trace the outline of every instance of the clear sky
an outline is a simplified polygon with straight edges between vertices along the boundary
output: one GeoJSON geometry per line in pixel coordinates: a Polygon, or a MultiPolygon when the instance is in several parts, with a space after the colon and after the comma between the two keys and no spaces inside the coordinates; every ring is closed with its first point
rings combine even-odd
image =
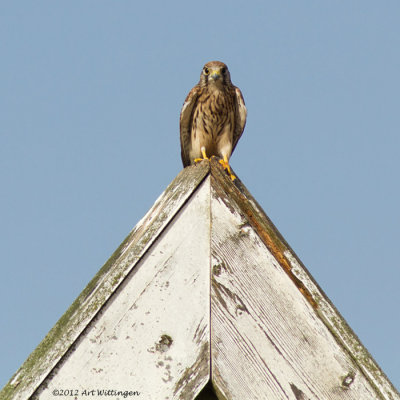
{"type": "Polygon", "coordinates": [[[179,112],[186,95],[197,82],[204,62],[218,60],[228,63],[233,83],[241,88],[248,108],[248,124],[231,160],[234,169],[396,387],[400,388],[399,248],[400,230],[399,140],[400,118],[400,1],[351,1],[198,1],[2,1],[0,8],[0,232],[1,272],[0,387],[5,384],[181,169],[179,138],[179,112]]]}

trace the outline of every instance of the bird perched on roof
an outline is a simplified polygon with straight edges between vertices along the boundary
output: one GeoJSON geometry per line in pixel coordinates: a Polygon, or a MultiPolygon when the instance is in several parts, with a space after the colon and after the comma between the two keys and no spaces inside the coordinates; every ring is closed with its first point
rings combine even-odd
{"type": "Polygon", "coordinates": [[[211,61],[204,65],[201,73],[199,82],[189,93],[183,105],[180,116],[180,131],[181,153],[183,165],[185,167],[213,156],[220,157],[220,162],[234,181],[235,177],[231,172],[229,159],[236,146],[238,141],[242,134],[245,127],[247,112],[241,90],[232,84],[229,71],[226,65],[219,61],[211,61]]]}

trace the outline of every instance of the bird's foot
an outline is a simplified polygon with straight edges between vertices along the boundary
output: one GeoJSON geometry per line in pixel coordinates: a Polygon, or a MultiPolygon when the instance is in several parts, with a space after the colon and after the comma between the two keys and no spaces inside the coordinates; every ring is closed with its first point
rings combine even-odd
{"type": "Polygon", "coordinates": [[[207,156],[206,154],[205,147],[203,147],[201,148],[202,158],[198,158],[194,159],[194,161],[195,163],[200,162],[204,160],[206,160],[210,161],[210,160],[207,156]]]}
{"type": "Polygon", "coordinates": [[[211,160],[207,157],[202,157],[204,158],[195,158],[194,161],[196,163],[200,162],[204,160],[206,160],[210,161],[211,160]]]}
{"type": "Polygon", "coordinates": [[[225,170],[227,170],[228,173],[232,181],[234,181],[236,178],[237,177],[233,174],[232,173],[227,157],[225,155],[224,159],[219,160],[219,162],[225,170]]]}

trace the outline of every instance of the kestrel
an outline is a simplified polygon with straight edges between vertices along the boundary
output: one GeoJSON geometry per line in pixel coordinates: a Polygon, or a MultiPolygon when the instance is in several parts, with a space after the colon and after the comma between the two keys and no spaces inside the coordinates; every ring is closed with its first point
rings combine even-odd
{"type": "Polygon", "coordinates": [[[224,63],[217,61],[211,61],[204,65],[201,73],[199,82],[189,93],[183,105],[180,116],[180,131],[181,153],[183,165],[185,167],[212,156],[221,157],[220,162],[234,181],[235,177],[230,171],[229,160],[245,127],[247,112],[241,90],[232,84],[228,68],[224,63]]]}

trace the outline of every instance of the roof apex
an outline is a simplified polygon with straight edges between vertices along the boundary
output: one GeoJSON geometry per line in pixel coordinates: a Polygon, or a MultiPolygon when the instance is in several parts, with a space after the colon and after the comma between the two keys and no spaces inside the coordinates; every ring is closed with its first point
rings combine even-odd
{"type": "MultiPolygon", "coordinates": [[[[182,216],[184,210],[197,207],[192,213],[193,223],[201,225],[199,234],[210,248],[203,251],[205,265],[214,266],[202,275],[203,283],[212,280],[212,287],[206,302],[211,301],[211,306],[206,304],[203,310],[221,312],[229,299],[221,300],[228,290],[219,279],[221,272],[218,268],[230,270],[230,266],[225,267],[223,262],[215,261],[226,246],[231,246],[232,251],[247,239],[249,248],[254,241],[261,243],[263,257],[271,257],[273,268],[280,266],[280,270],[294,285],[296,296],[300,295],[315,318],[334,339],[355,369],[343,377],[342,385],[345,390],[353,383],[356,372],[361,371],[363,377],[374,389],[378,398],[392,400],[400,400],[399,394],[315,281],[256,201],[239,179],[232,181],[215,158],[183,169],[157,200],[151,209],[139,222],[56,324],[0,393],[0,398],[5,400],[30,398],[37,391],[80,339],[85,336],[88,328],[106,308],[107,303],[114,294],[121,290],[139,263],[144,262],[152,246],[168,236],[170,227],[182,216]]],[[[195,337],[201,349],[195,362],[196,370],[202,373],[196,377],[197,385],[206,385],[210,371],[210,358],[224,352],[214,340],[209,328],[209,318],[202,316],[204,327],[197,326],[195,337]]],[[[230,389],[222,370],[224,365],[220,358],[214,364],[213,381],[221,398],[228,396],[230,389]]],[[[234,293],[235,286],[229,289],[231,299],[239,303],[239,310],[247,310],[247,305],[234,293]]],[[[176,382],[193,390],[188,376],[184,375],[176,382]]],[[[162,341],[169,335],[162,335],[156,352],[167,344],[162,341]]],[[[240,324],[239,317],[228,312],[227,317],[240,324]]],[[[201,287],[198,295],[205,297],[204,293],[205,287],[201,287]]],[[[297,386],[290,386],[296,397],[297,386]]],[[[227,276],[235,276],[231,270],[227,276]]],[[[176,387],[175,395],[181,390],[176,387]]],[[[242,259],[243,265],[248,260],[242,259]]]]}

